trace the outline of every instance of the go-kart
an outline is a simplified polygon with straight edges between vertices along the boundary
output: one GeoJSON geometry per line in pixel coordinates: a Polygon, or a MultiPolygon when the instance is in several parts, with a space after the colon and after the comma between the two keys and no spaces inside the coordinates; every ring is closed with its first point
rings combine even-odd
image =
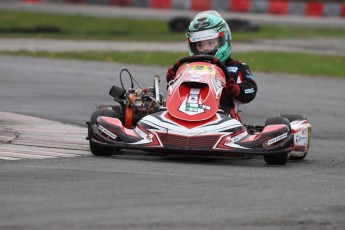
{"type": "Polygon", "coordinates": [[[304,159],[308,152],[311,138],[311,127],[305,116],[290,114],[281,114],[280,116],[268,118],[264,126],[246,125],[241,123],[239,119],[233,118],[220,109],[219,105],[223,87],[230,76],[224,64],[212,56],[206,55],[200,55],[183,58],[177,61],[173,67],[177,77],[168,84],[165,101],[159,87],[159,76],[154,77],[154,86],[144,89],[133,90],[133,78],[127,69],[123,69],[120,74],[121,87],[113,85],[109,93],[117,103],[113,105],[101,105],[94,111],[88,124],[88,136],[91,152],[97,156],[109,156],[116,153],[122,149],[134,149],[152,152],[160,154],[177,155],[182,154],[198,156],[244,157],[250,155],[263,155],[266,164],[283,165],[290,159],[300,160],[304,159]],[[131,86],[127,91],[122,84],[122,71],[127,71],[131,80],[131,86]]]}

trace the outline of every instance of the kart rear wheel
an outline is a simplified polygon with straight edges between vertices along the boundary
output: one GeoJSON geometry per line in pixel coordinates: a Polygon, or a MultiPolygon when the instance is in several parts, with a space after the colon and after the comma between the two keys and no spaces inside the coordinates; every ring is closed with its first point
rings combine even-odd
{"type": "MultiPolygon", "coordinates": [[[[117,118],[119,115],[113,109],[101,108],[103,109],[99,109],[95,110],[93,114],[91,115],[90,124],[88,127],[88,136],[90,140],[93,134],[92,125],[95,125],[98,117],[101,116],[112,117],[117,118]]],[[[118,152],[122,149],[118,148],[114,148],[100,145],[93,142],[89,140],[89,144],[91,152],[96,156],[110,156],[114,154],[116,152],[118,152]]]]}
{"type": "Polygon", "coordinates": [[[116,115],[115,114],[116,119],[117,117],[118,119],[121,112],[121,106],[118,104],[114,105],[106,104],[101,104],[97,106],[97,109],[101,109],[112,110],[114,111],[116,115]]]}
{"type": "Polygon", "coordinates": [[[280,118],[281,117],[288,119],[291,122],[298,120],[307,120],[307,117],[305,115],[293,114],[280,114],[280,118]]]}
{"type": "Polygon", "coordinates": [[[265,123],[265,126],[270,125],[280,124],[284,124],[288,126],[289,128],[289,130],[291,130],[291,126],[289,120],[287,118],[283,117],[270,117],[269,119],[268,117],[265,123]]]}
{"type": "MultiPolygon", "coordinates": [[[[289,159],[290,155],[289,153],[282,153],[280,154],[274,154],[264,155],[264,159],[267,164],[272,165],[282,165],[286,164],[289,159]]],[[[289,130],[291,130],[291,126],[289,120],[283,117],[271,117],[266,120],[265,125],[266,126],[268,125],[283,124],[287,125],[289,128],[289,130]]]]}

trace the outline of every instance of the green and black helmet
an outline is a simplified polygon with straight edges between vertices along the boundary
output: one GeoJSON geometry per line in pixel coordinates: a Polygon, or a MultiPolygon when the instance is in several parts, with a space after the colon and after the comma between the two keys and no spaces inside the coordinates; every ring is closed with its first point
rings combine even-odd
{"type": "Polygon", "coordinates": [[[205,11],[196,15],[192,22],[190,24],[186,36],[189,44],[190,52],[190,56],[201,54],[206,54],[214,56],[220,60],[224,61],[230,56],[231,52],[231,40],[232,38],[230,29],[228,25],[224,19],[215,11],[205,11]],[[218,39],[218,45],[211,51],[203,52],[199,52],[197,48],[197,43],[201,41],[211,40],[212,39],[218,39]]]}

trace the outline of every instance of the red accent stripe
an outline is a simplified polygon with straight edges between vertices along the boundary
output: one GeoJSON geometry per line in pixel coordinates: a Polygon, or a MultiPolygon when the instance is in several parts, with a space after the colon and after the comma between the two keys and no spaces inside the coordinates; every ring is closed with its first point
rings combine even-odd
{"type": "Polygon", "coordinates": [[[125,123],[125,127],[128,128],[134,128],[132,127],[133,125],[132,120],[133,114],[133,110],[129,107],[131,106],[127,105],[126,110],[125,123]]]}
{"type": "Polygon", "coordinates": [[[322,16],[324,6],[323,3],[313,2],[306,2],[305,15],[308,16],[322,16]]]}
{"type": "Polygon", "coordinates": [[[288,10],[288,1],[286,0],[269,0],[268,11],[271,14],[283,14],[283,15],[287,14],[288,10]]]}
{"type": "Polygon", "coordinates": [[[340,5],[340,17],[345,17],[345,3],[344,3],[340,5]]]}
{"type": "Polygon", "coordinates": [[[151,0],[151,4],[150,4],[152,8],[156,8],[167,9],[171,8],[171,0],[151,0]]]}
{"type": "Polygon", "coordinates": [[[229,0],[229,5],[230,11],[247,12],[249,11],[251,0],[229,0]]]}
{"type": "Polygon", "coordinates": [[[191,3],[191,10],[201,11],[205,10],[209,10],[211,7],[211,0],[192,0],[191,3]]]}

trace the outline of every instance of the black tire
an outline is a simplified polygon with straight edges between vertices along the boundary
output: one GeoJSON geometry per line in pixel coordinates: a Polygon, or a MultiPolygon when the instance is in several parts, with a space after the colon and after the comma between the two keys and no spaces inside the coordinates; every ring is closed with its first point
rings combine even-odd
{"type": "Polygon", "coordinates": [[[289,153],[283,153],[281,154],[276,154],[268,155],[264,155],[264,159],[267,164],[272,165],[282,165],[286,164],[289,159],[289,153]]]}
{"type": "Polygon", "coordinates": [[[265,126],[270,125],[280,124],[284,124],[288,126],[289,128],[289,130],[291,130],[291,126],[289,120],[287,118],[283,117],[270,117],[269,119],[268,117],[265,123],[265,126]]]}
{"type": "MultiPolygon", "coordinates": [[[[307,120],[307,117],[305,115],[293,114],[280,114],[280,117],[283,117],[287,119],[291,122],[298,120],[307,120]]],[[[306,152],[301,156],[290,156],[290,160],[294,160],[298,161],[302,160],[306,157],[308,152],[306,152]]]]}
{"type": "MultiPolygon", "coordinates": [[[[104,116],[117,118],[119,115],[112,109],[106,108],[102,108],[94,111],[92,115],[91,114],[90,124],[88,127],[88,135],[89,139],[91,139],[93,131],[92,129],[92,125],[95,125],[98,117],[100,116],[104,116]]],[[[114,154],[116,152],[118,152],[122,149],[116,148],[114,148],[101,145],[95,143],[90,140],[89,143],[90,149],[93,155],[98,156],[110,156],[114,154]]]]}
{"type": "Polygon", "coordinates": [[[114,154],[114,148],[109,147],[105,146],[102,146],[98,144],[94,143],[90,141],[89,142],[90,149],[93,155],[98,156],[110,156],[114,154]]]}
{"type": "Polygon", "coordinates": [[[104,116],[109,117],[118,118],[119,115],[112,109],[111,109],[104,107],[102,108],[96,109],[91,116],[90,123],[91,125],[95,125],[96,123],[97,118],[100,116],[104,116]]]}
{"type": "MultiPolygon", "coordinates": [[[[290,156],[289,153],[283,153],[281,154],[274,154],[264,155],[264,159],[267,164],[272,165],[282,165],[286,164],[289,159],[290,156]]],[[[289,128],[289,130],[291,130],[291,126],[289,120],[283,117],[271,117],[266,120],[265,125],[266,126],[268,125],[283,124],[287,125],[289,128]]]]}
{"type": "MultiPolygon", "coordinates": [[[[97,108],[97,109],[101,109],[112,110],[115,112],[115,115],[111,117],[113,117],[119,118],[119,116],[121,112],[121,106],[118,104],[114,105],[106,104],[100,104],[102,105],[98,105],[97,108]]],[[[106,115],[101,115],[104,116],[106,115]]]]}
{"type": "Polygon", "coordinates": [[[186,32],[188,28],[189,24],[191,21],[192,20],[188,17],[174,17],[176,18],[172,18],[168,23],[170,30],[170,31],[175,32],[186,32]]]}
{"type": "Polygon", "coordinates": [[[291,122],[298,120],[307,120],[307,117],[305,115],[293,114],[280,114],[280,117],[283,117],[287,119],[291,122]]]}

